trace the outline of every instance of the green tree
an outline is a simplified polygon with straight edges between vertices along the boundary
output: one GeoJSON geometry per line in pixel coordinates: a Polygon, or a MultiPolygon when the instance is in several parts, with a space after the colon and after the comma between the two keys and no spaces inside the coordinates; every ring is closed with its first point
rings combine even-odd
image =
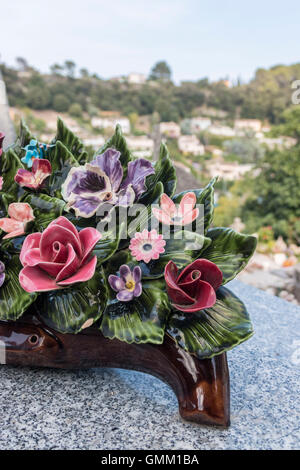
{"type": "Polygon", "coordinates": [[[71,116],[76,117],[82,117],[83,109],[82,111],[82,106],[78,103],[73,103],[69,108],[69,110],[68,111],[71,116]]]}
{"type": "Polygon", "coordinates": [[[289,240],[300,243],[300,167],[299,163],[300,157],[300,146],[299,144],[288,150],[282,151],[276,150],[271,152],[267,152],[261,163],[261,172],[257,177],[252,179],[251,186],[251,193],[244,203],[241,213],[249,231],[257,230],[263,226],[272,226],[276,237],[280,235],[289,240]]]}
{"type": "Polygon", "coordinates": [[[54,110],[60,112],[67,112],[70,106],[70,102],[68,98],[62,94],[58,94],[54,96],[53,101],[53,106],[54,110]]]}
{"type": "Polygon", "coordinates": [[[158,61],[152,68],[150,72],[149,79],[152,80],[170,81],[171,77],[171,69],[167,63],[166,61],[158,61]]]}
{"type": "Polygon", "coordinates": [[[75,73],[76,65],[73,61],[69,60],[66,60],[64,63],[64,67],[68,76],[72,78],[74,77],[75,73]]]}

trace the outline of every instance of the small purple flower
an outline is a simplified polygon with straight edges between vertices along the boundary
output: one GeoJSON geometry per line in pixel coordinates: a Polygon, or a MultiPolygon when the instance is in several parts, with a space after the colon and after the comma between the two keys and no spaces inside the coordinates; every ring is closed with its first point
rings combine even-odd
{"type": "Polygon", "coordinates": [[[139,297],[142,292],[141,276],[142,276],[141,268],[139,266],[135,266],[131,272],[131,270],[128,265],[122,265],[119,270],[120,276],[114,275],[109,275],[108,280],[110,285],[113,290],[117,292],[117,296],[116,296],[119,301],[131,301],[135,297],[139,297]]]}
{"type": "Polygon", "coordinates": [[[4,263],[0,261],[0,288],[3,284],[5,279],[5,267],[4,263]]]}
{"type": "Polygon", "coordinates": [[[123,169],[120,160],[121,153],[111,147],[102,154],[97,156],[93,161],[82,166],[72,168],[69,173],[62,187],[62,194],[69,207],[74,209],[76,216],[90,218],[99,211],[103,205],[104,208],[117,206],[130,207],[146,191],[145,180],[147,176],[153,174],[155,171],[151,163],[144,159],[139,159],[128,163],[127,177],[123,180],[123,169]]]}

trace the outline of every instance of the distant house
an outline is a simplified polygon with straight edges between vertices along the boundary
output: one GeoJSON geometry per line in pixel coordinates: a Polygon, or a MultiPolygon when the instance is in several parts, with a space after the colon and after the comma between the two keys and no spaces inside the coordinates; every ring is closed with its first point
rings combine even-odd
{"type": "Polygon", "coordinates": [[[190,128],[192,133],[197,133],[206,129],[212,124],[211,119],[206,117],[199,117],[201,116],[197,117],[191,118],[190,123],[190,128]]]}
{"type": "Polygon", "coordinates": [[[131,73],[127,76],[127,80],[129,83],[141,85],[145,83],[146,81],[146,75],[139,73],[131,73]]]}
{"type": "Polygon", "coordinates": [[[252,164],[240,164],[235,162],[210,161],[206,163],[206,167],[211,177],[219,176],[222,180],[232,181],[240,179],[255,166],[252,164]]]}
{"type": "Polygon", "coordinates": [[[234,137],[236,134],[235,130],[232,127],[215,124],[216,125],[211,125],[211,126],[207,128],[207,132],[211,134],[223,137],[234,137]]]}
{"type": "Polygon", "coordinates": [[[97,150],[103,146],[105,142],[105,141],[104,137],[100,136],[93,136],[95,137],[90,137],[84,138],[82,139],[85,146],[90,146],[97,150]]]}
{"type": "Polygon", "coordinates": [[[91,123],[94,128],[105,129],[112,128],[110,129],[115,129],[115,128],[118,123],[121,127],[124,134],[129,134],[130,132],[130,122],[128,118],[126,117],[108,118],[110,117],[93,117],[91,121],[91,123]]]}
{"type": "Polygon", "coordinates": [[[205,153],[205,149],[203,145],[200,142],[198,138],[194,135],[183,135],[179,137],[177,142],[179,150],[184,154],[195,155],[202,155],[205,153]]]}
{"type": "Polygon", "coordinates": [[[297,139],[287,136],[280,136],[276,138],[271,138],[265,137],[264,136],[258,138],[259,142],[266,145],[270,150],[277,148],[282,150],[283,149],[288,149],[296,145],[297,141],[297,139]]]}
{"type": "Polygon", "coordinates": [[[160,130],[160,133],[165,136],[171,138],[177,138],[180,136],[181,132],[180,127],[177,123],[173,122],[161,122],[159,126],[160,130]]]}
{"type": "Polygon", "coordinates": [[[129,148],[132,152],[134,156],[141,158],[144,158],[151,157],[153,153],[154,149],[154,141],[146,136],[131,136],[127,138],[127,144],[129,148]]]}
{"type": "Polygon", "coordinates": [[[255,132],[260,132],[262,127],[262,123],[260,120],[256,119],[236,119],[234,123],[234,129],[238,131],[242,131],[251,130],[255,132]]]}

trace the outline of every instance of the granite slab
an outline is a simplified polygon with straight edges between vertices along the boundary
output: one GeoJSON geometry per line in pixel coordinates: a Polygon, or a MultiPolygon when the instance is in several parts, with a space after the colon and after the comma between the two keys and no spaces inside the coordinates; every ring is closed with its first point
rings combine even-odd
{"type": "Polygon", "coordinates": [[[0,366],[1,404],[0,449],[98,449],[119,450],[130,449],[161,450],[250,449],[300,449],[300,308],[285,301],[237,281],[232,281],[229,286],[246,304],[252,317],[256,333],[251,339],[228,353],[231,381],[231,427],[227,430],[186,423],[179,417],[176,399],[170,388],[159,380],[142,373],[109,369],[93,369],[85,371],[68,371],[49,369],[0,366]]]}

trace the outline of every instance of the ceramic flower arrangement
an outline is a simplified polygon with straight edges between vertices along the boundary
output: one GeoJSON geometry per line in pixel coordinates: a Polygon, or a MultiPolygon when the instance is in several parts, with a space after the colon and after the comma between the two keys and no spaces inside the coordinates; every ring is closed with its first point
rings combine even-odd
{"type": "Polygon", "coordinates": [[[2,146],[4,135],[0,135],[0,321],[15,321],[30,310],[40,317],[45,325],[61,333],[77,333],[92,325],[100,330],[105,337],[131,343],[163,343],[165,335],[171,337],[180,347],[201,359],[210,358],[232,348],[250,337],[254,331],[244,304],[224,286],[244,268],[255,250],[256,241],[254,237],[236,233],[233,229],[213,227],[214,197],[215,178],[204,188],[176,194],[176,174],[165,145],[161,145],[159,159],[153,164],[150,160],[133,158],[119,127],[109,141],[94,156],[90,156],[81,142],[59,119],[56,136],[49,145],[37,141],[23,122],[16,143],[4,152],[2,146]],[[139,218],[129,211],[137,205],[144,208],[139,218]]]}

